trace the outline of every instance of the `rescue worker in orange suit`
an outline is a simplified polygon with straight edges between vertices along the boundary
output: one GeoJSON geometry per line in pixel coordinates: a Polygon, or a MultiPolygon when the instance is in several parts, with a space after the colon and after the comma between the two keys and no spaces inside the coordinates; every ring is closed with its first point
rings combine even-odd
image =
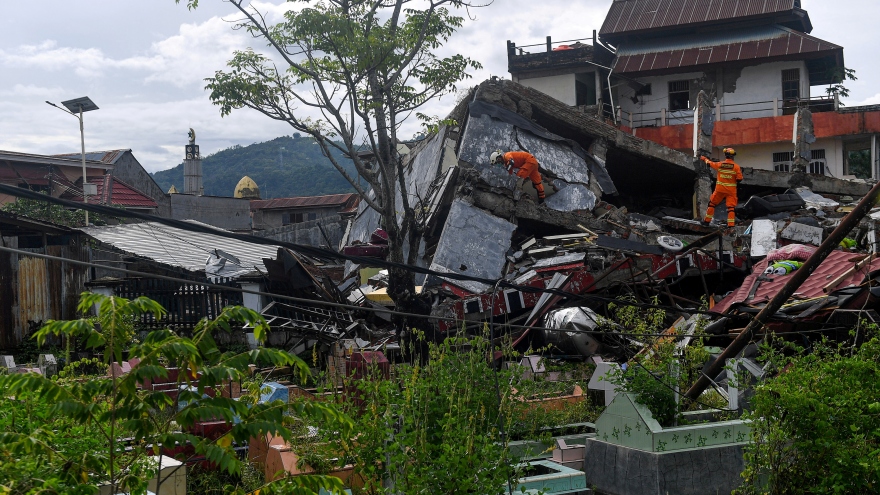
{"type": "Polygon", "coordinates": [[[509,174],[513,174],[515,172],[518,177],[530,179],[538,194],[538,204],[544,203],[545,197],[545,191],[542,182],[542,177],[539,172],[539,165],[537,160],[531,153],[520,151],[511,151],[504,154],[501,150],[497,150],[490,155],[490,163],[499,165],[506,166],[509,174]]]}
{"type": "Polygon", "coordinates": [[[721,162],[714,162],[701,155],[701,160],[717,171],[717,177],[716,186],[714,192],[710,198],[709,203],[703,223],[710,223],[714,216],[714,211],[717,206],[726,201],[726,205],[728,210],[728,218],[727,223],[729,228],[735,226],[735,208],[737,204],[737,184],[743,180],[741,169],[733,160],[736,155],[734,148],[725,148],[723,152],[725,156],[725,160],[721,162]]]}

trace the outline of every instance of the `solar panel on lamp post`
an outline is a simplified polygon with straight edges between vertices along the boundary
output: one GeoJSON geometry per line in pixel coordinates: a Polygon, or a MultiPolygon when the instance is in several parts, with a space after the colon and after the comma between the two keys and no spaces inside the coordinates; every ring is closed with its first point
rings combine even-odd
{"type": "MultiPolygon", "coordinates": [[[[97,105],[87,96],[60,102],[66,109],[60,107],[52,102],[46,101],[46,103],[67,113],[79,119],[81,139],[81,156],[83,180],[83,203],[88,205],[89,188],[85,160],[83,113],[98,109],[97,105]]],[[[89,225],[88,209],[85,212],[85,226],[89,225]]]]}

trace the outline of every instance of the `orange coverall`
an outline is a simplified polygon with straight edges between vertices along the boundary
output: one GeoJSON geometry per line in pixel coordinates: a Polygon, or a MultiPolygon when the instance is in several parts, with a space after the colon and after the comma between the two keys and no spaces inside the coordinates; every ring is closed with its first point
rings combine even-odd
{"type": "Polygon", "coordinates": [[[537,192],[540,199],[545,199],[545,191],[542,182],[542,178],[539,172],[539,165],[537,159],[531,154],[527,152],[515,151],[504,153],[504,161],[508,168],[508,173],[511,174],[516,170],[516,176],[523,178],[529,178],[533,184],[537,192]]]}
{"type": "Polygon", "coordinates": [[[737,204],[737,183],[743,180],[741,169],[732,159],[726,159],[722,162],[713,162],[705,157],[700,157],[703,161],[718,172],[715,191],[710,198],[709,204],[705,216],[705,222],[711,222],[714,216],[715,207],[719,206],[725,199],[728,212],[728,218],[727,222],[730,227],[735,226],[735,213],[734,209],[737,204]]]}

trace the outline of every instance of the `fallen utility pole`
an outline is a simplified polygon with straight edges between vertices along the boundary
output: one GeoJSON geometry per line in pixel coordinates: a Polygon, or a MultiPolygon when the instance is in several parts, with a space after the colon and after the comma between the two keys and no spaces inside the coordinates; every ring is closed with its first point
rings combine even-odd
{"type": "Polygon", "coordinates": [[[710,384],[712,379],[720,373],[728,359],[733,358],[748,345],[756,331],[761,329],[767,320],[775,314],[801,286],[824,260],[870,211],[874,206],[880,193],[880,183],[878,183],[869,192],[826,239],[812,256],[793,274],[791,278],[754,318],[748,325],[721,354],[709,366],[689,390],[685,393],[685,397],[692,400],[696,399],[710,384]]]}

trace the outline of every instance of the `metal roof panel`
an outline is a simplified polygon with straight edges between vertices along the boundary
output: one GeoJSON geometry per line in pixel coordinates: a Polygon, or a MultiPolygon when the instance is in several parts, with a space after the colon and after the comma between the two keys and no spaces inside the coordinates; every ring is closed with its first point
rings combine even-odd
{"type": "Polygon", "coordinates": [[[264,200],[252,200],[250,204],[251,210],[274,209],[286,209],[301,208],[321,206],[343,206],[350,209],[356,203],[359,198],[356,193],[346,193],[340,194],[317,196],[283,198],[279,198],[264,200]]]}
{"type": "MultiPolygon", "coordinates": [[[[206,261],[213,250],[218,249],[235,257],[239,260],[238,266],[251,270],[259,270],[265,272],[264,258],[276,259],[278,247],[251,243],[210,234],[188,231],[152,222],[144,223],[99,227],[80,228],[79,230],[107,245],[136,256],[195,272],[204,271],[206,261]]],[[[201,223],[189,220],[193,223],[201,223]]]]}
{"type": "Polygon", "coordinates": [[[815,54],[843,49],[834,44],[779,25],[773,25],[733,31],[684,36],[660,40],[650,40],[625,44],[618,49],[618,58],[631,60],[626,64],[618,63],[615,73],[631,73],[651,70],[668,69],[726,62],[815,54]],[[637,65],[630,62],[635,59],[648,61],[637,65]],[[669,62],[665,63],[667,56],[662,54],[668,54],[669,62]],[[678,56],[683,51],[683,56],[678,56]]]}
{"type": "MultiPolygon", "coordinates": [[[[861,260],[865,256],[843,251],[832,251],[828,256],[801,286],[795,294],[805,299],[820,297],[824,295],[823,289],[829,282],[853,268],[856,262],[861,260]]],[[[740,287],[715,306],[712,311],[718,313],[725,313],[732,305],[744,302],[748,296],[758,276],[762,275],[767,266],[766,258],[755,265],[752,274],[748,276],[740,287]]],[[[772,280],[761,284],[749,304],[756,305],[765,303],[780,290],[785,283],[789,280],[791,276],[771,276],[772,280]]],[[[880,258],[871,262],[870,265],[846,278],[838,285],[839,289],[861,284],[864,280],[866,274],[880,269],[880,258]]]]}
{"type": "Polygon", "coordinates": [[[600,31],[599,35],[619,34],[631,32],[725,20],[794,11],[796,0],[622,0],[613,2],[600,31]]]}

